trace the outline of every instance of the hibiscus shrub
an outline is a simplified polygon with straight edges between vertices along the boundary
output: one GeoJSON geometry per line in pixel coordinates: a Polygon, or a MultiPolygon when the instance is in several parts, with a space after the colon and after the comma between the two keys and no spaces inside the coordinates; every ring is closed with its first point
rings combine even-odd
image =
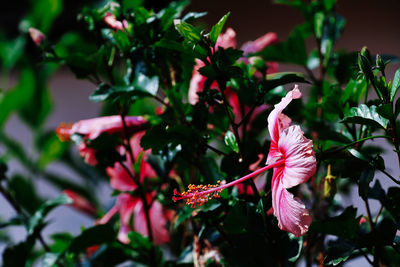
{"type": "Polygon", "coordinates": [[[152,266],[288,266],[299,264],[338,265],[356,257],[375,266],[395,266],[400,264],[400,239],[396,233],[400,224],[398,167],[388,169],[382,156],[384,149],[376,139],[386,139],[387,154],[400,160],[398,115],[400,110],[396,94],[400,84],[400,69],[391,77],[386,76],[385,68],[394,57],[371,55],[366,46],[359,52],[336,51],[335,45],[343,30],[345,19],[335,12],[335,1],[275,1],[299,9],[304,17],[304,23],[296,27],[286,41],[280,41],[275,33],[270,32],[238,48],[235,30],[223,26],[231,15],[226,13],[213,27],[199,28],[199,19],[207,14],[184,11],[189,1],[183,0],[153,8],[150,3],[141,6],[141,1],[103,1],[103,5],[93,4],[82,9],[78,15],[79,30],[64,33],[57,39],[49,35],[51,26],[62,10],[55,8],[45,15],[37,12],[47,1],[37,1],[21,26],[22,34],[17,39],[0,43],[14,53],[1,53],[1,68],[8,73],[18,66],[19,80],[16,87],[0,94],[0,142],[6,151],[0,162],[0,192],[15,211],[15,216],[2,221],[1,228],[21,226],[26,228],[26,239],[18,244],[11,243],[8,233],[3,230],[0,241],[7,244],[2,257],[3,266],[30,266],[35,262],[41,266],[113,266],[122,263],[152,266]],[[61,123],[58,128],[47,132],[43,127],[50,113],[52,101],[46,84],[59,66],[65,66],[79,79],[84,79],[94,84],[90,100],[103,103],[100,117],[90,118],[82,114],[82,121],[61,123]],[[93,219],[93,226],[85,229],[77,236],[62,232],[45,236],[43,230],[52,222],[46,216],[59,205],[68,205],[93,219]],[[9,115],[15,111],[31,130],[36,144],[36,153],[27,153],[22,145],[4,130],[9,115]],[[45,201],[36,190],[36,183],[20,174],[7,171],[7,164],[15,158],[30,176],[39,178],[63,192],[57,198],[45,201]],[[79,174],[81,181],[73,180],[49,167],[55,160],[79,174]],[[344,201],[354,187],[366,209],[358,209],[344,201]],[[301,66],[304,72],[279,72],[279,62],[301,66]],[[105,205],[99,187],[111,187],[110,205],[105,205]],[[312,50],[306,50],[305,41],[316,40],[312,50]],[[370,208],[371,199],[379,202],[379,209],[370,208]],[[384,189],[381,185],[382,179],[387,179],[391,187],[384,189]],[[381,181],[374,177],[377,172],[381,175],[381,181]]]}

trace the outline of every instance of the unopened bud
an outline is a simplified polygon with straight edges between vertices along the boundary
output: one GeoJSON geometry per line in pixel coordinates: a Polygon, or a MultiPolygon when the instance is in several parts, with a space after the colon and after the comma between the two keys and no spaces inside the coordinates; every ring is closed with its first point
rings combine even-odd
{"type": "MultiPolygon", "coordinates": [[[[370,58],[370,57],[366,55],[369,55],[369,51],[368,53],[362,50],[358,55],[358,65],[360,70],[366,77],[366,78],[371,80],[373,77],[372,68],[370,58]]],[[[368,51],[367,49],[366,51],[368,51]]]]}
{"type": "Polygon", "coordinates": [[[384,73],[386,65],[385,64],[385,63],[379,54],[377,54],[376,57],[376,66],[379,70],[380,71],[383,73],[384,73]]]}
{"type": "Polygon", "coordinates": [[[329,163],[328,167],[327,174],[324,179],[324,196],[325,198],[330,200],[333,199],[337,191],[336,180],[337,177],[332,175],[331,172],[331,166],[329,163]]]}
{"type": "Polygon", "coordinates": [[[31,38],[36,45],[40,46],[42,42],[46,39],[46,36],[40,31],[36,29],[31,27],[30,29],[29,27],[29,33],[31,37],[31,38]]]}
{"type": "Polygon", "coordinates": [[[104,18],[104,22],[109,26],[115,30],[119,30],[124,31],[124,29],[128,27],[128,24],[126,20],[121,21],[123,22],[117,20],[115,16],[111,13],[107,13],[105,17],[104,18]]]}

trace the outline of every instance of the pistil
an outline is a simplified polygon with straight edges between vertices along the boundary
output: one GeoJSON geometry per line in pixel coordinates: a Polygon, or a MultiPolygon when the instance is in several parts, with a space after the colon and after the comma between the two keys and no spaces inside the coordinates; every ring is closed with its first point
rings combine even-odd
{"type": "Polygon", "coordinates": [[[192,208],[199,207],[209,200],[215,198],[219,198],[221,193],[223,189],[233,186],[264,172],[269,169],[286,164],[285,163],[285,159],[280,159],[274,163],[266,166],[238,179],[226,184],[222,184],[219,180],[217,185],[194,185],[190,184],[187,191],[180,193],[175,189],[173,199],[175,202],[182,199],[186,199],[186,204],[191,205],[192,208]]]}

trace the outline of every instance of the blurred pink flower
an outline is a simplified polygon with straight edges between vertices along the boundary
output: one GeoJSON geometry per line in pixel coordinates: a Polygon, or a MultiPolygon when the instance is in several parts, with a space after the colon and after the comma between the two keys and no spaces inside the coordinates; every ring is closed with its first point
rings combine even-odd
{"type": "Polygon", "coordinates": [[[31,38],[36,45],[40,46],[43,41],[44,39],[45,41],[46,37],[42,32],[35,28],[31,27],[29,29],[29,33],[31,38]]]}
{"type": "MultiPolygon", "coordinates": [[[[147,223],[141,197],[133,196],[128,193],[121,193],[117,198],[115,206],[108,211],[106,215],[97,222],[102,224],[107,223],[118,211],[121,223],[118,238],[122,242],[129,243],[128,233],[132,231],[131,222],[133,222],[133,229],[144,236],[148,236],[147,223]]],[[[140,145],[140,141],[145,132],[144,131],[136,133],[132,136],[130,141],[133,156],[136,162],[140,157],[140,163],[139,172],[135,173],[133,169],[133,162],[127,152],[127,159],[124,165],[131,174],[138,175],[141,185],[148,178],[153,178],[157,176],[151,166],[146,160],[151,151],[149,150],[144,151],[140,145]]],[[[169,233],[166,227],[169,220],[168,211],[163,209],[162,205],[156,200],[152,201],[156,193],[147,193],[147,200],[149,205],[151,204],[149,212],[153,235],[155,244],[161,244],[169,241],[169,233]]],[[[137,189],[137,186],[128,172],[119,162],[115,162],[114,167],[108,167],[106,171],[110,178],[110,184],[112,188],[121,191],[133,191],[137,189]]],[[[124,148],[121,147],[121,153],[125,153],[124,148]]]]}
{"type": "Polygon", "coordinates": [[[62,192],[74,201],[69,205],[71,206],[82,212],[87,214],[90,216],[95,216],[96,214],[96,210],[95,206],[90,203],[87,199],[78,194],[75,191],[67,189],[62,192]]]}
{"type": "MultiPolygon", "coordinates": [[[[134,134],[131,138],[130,143],[135,160],[136,162],[142,153],[140,164],[138,175],[140,181],[142,184],[145,178],[152,178],[156,177],[156,173],[151,166],[146,160],[151,151],[149,150],[144,151],[140,145],[140,141],[145,132],[144,131],[134,134]]],[[[136,189],[136,184],[132,180],[129,174],[119,162],[116,162],[113,167],[107,167],[106,171],[110,178],[110,184],[112,188],[121,191],[132,191],[136,189]]],[[[133,163],[128,152],[126,156],[126,161],[124,164],[129,171],[134,174],[133,167],[132,169],[133,163]]],[[[125,154],[125,150],[121,146],[121,153],[125,154]]]]}
{"type": "Polygon", "coordinates": [[[291,120],[286,115],[282,114],[282,110],[294,99],[300,98],[301,94],[296,84],[295,88],[286,95],[270,114],[268,118],[268,126],[271,138],[271,144],[267,160],[267,164],[272,164],[283,159],[285,163],[274,168],[271,185],[272,189],[272,205],[274,209],[274,214],[277,218],[281,229],[292,233],[298,237],[303,235],[307,232],[312,219],[304,204],[285,189],[290,188],[305,182],[316,172],[316,159],[312,147],[312,141],[304,137],[303,133],[299,126],[290,126],[291,120]]]}
{"type": "MultiPolygon", "coordinates": [[[[103,224],[107,223],[116,213],[119,213],[120,219],[120,227],[118,235],[118,240],[124,243],[129,243],[128,233],[132,231],[131,225],[133,225],[133,230],[144,236],[148,236],[147,225],[143,203],[139,197],[131,195],[127,193],[118,194],[116,204],[96,223],[103,224]]],[[[151,202],[151,205],[149,210],[149,214],[154,242],[156,245],[166,243],[170,240],[167,224],[170,218],[168,211],[163,209],[162,205],[157,200],[151,201],[156,192],[147,194],[147,199],[149,206],[151,202]]]]}
{"type": "MultiPolygon", "coordinates": [[[[113,116],[108,116],[95,118],[86,120],[82,120],[72,124],[68,124],[62,123],[56,130],[57,135],[61,141],[69,141],[72,134],[78,134],[83,136],[83,142],[78,145],[78,149],[87,164],[94,166],[98,163],[95,157],[95,150],[86,146],[86,139],[95,139],[103,133],[111,134],[120,133],[123,135],[123,124],[120,116],[115,115],[113,116]]],[[[147,127],[147,122],[142,116],[127,116],[125,118],[128,134],[131,135],[140,131],[141,131],[147,127]]]]}
{"type": "Polygon", "coordinates": [[[123,22],[117,20],[115,16],[111,13],[107,12],[104,18],[104,22],[113,29],[118,30],[124,31],[128,26],[128,24],[126,20],[121,21],[123,22]]]}
{"type": "MultiPolygon", "coordinates": [[[[196,59],[196,63],[193,70],[192,79],[191,78],[188,94],[188,102],[194,106],[199,100],[198,92],[202,92],[204,89],[204,84],[207,78],[200,74],[199,69],[206,65],[200,60],[196,59]]],[[[232,108],[235,123],[239,123],[250,110],[248,106],[241,104],[238,96],[232,88],[228,87],[225,91],[226,98],[232,108]]],[[[277,42],[277,35],[274,33],[268,33],[253,41],[247,42],[242,47],[245,56],[250,53],[258,52],[267,46],[277,42]]],[[[228,28],[225,33],[221,33],[216,43],[216,50],[219,47],[227,48],[231,47],[236,48],[236,33],[232,28],[228,28]]],[[[247,126],[245,130],[249,130],[251,126],[251,122],[262,112],[267,109],[266,105],[257,106],[247,121],[247,126]]],[[[267,62],[268,69],[267,74],[273,73],[278,71],[278,64],[275,62],[267,62]]],[[[219,86],[215,80],[210,87],[216,88],[219,86]]],[[[238,60],[248,62],[248,58],[243,57],[238,60]]],[[[242,130],[239,130],[239,134],[242,135],[242,130]]],[[[262,76],[260,74],[256,76],[262,76]]]]}

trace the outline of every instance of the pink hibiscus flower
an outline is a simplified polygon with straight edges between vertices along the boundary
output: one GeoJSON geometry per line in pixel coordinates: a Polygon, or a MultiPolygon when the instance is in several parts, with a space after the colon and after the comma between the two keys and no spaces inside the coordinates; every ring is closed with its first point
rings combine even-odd
{"type": "Polygon", "coordinates": [[[304,137],[303,133],[299,126],[290,126],[291,120],[286,115],[282,114],[282,110],[294,99],[300,98],[301,94],[296,84],[295,88],[286,95],[270,114],[268,118],[268,127],[271,137],[271,144],[267,160],[267,164],[271,164],[277,161],[284,159],[285,165],[278,166],[274,169],[272,181],[272,205],[274,209],[274,215],[278,218],[279,226],[282,230],[289,231],[298,237],[306,233],[311,222],[311,216],[303,203],[299,199],[294,197],[287,189],[306,182],[316,172],[316,159],[312,147],[312,141],[304,137]]]}
{"type": "MultiPolygon", "coordinates": [[[[145,133],[143,130],[133,135],[130,141],[134,158],[137,161],[141,154],[139,173],[135,173],[132,167],[133,163],[129,155],[127,155],[127,161],[123,164],[129,171],[129,172],[118,162],[114,164],[114,167],[108,167],[106,171],[110,178],[110,184],[112,188],[121,191],[133,191],[137,189],[137,185],[133,181],[129,173],[138,175],[141,185],[146,178],[153,178],[157,176],[151,166],[146,160],[151,151],[149,150],[144,151],[140,145],[140,140],[145,133]]],[[[118,239],[122,242],[129,243],[128,233],[132,231],[131,222],[133,222],[133,229],[144,236],[148,236],[147,224],[142,199],[136,196],[133,196],[128,193],[123,193],[118,195],[116,203],[98,223],[102,224],[106,223],[117,213],[119,213],[121,225],[119,230],[118,239]]],[[[156,193],[152,192],[146,194],[147,200],[150,207],[149,214],[154,242],[156,244],[162,244],[169,241],[169,233],[166,227],[170,217],[170,212],[163,209],[162,205],[157,200],[152,201],[156,193]]],[[[121,148],[122,153],[125,148],[121,148]]]]}
{"type": "MultiPolygon", "coordinates": [[[[123,193],[118,195],[116,203],[98,222],[100,224],[105,224],[117,213],[119,213],[120,219],[120,227],[118,235],[118,240],[124,243],[129,243],[128,233],[132,231],[131,225],[133,225],[133,230],[145,236],[148,236],[147,224],[145,212],[143,207],[143,203],[139,197],[131,195],[127,193],[123,193]]],[[[163,209],[162,205],[156,199],[151,203],[151,199],[154,199],[155,192],[153,193],[148,193],[147,198],[148,204],[151,205],[149,211],[149,215],[151,223],[151,227],[154,240],[153,239],[155,245],[163,244],[169,242],[170,238],[166,223],[169,221],[170,217],[169,211],[163,209]]]]}
{"type": "MultiPolygon", "coordinates": [[[[82,135],[84,138],[82,143],[78,145],[78,149],[87,164],[94,166],[98,163],[95,157],[95,150],[86,146],[86,142],[87,138],[92,140],[104,133],[110,134],[119,133],[123,134],[123,124],[120,116],[116,115],[112,116],[107,116],[84,120],[71,124],[62,123],[56,130],[57,135],[61,141],[69,141],[72,134],[77,134],[82,135]]],[[[129,136],[137,132],[141,131],[147,127],[147,122],[142,116],[126,116],[125,120],[129,136]]]]}
{"type": "Polygon", "coordinates": [[[268,165],[230,183],[221,185],[189,185],[189,190],[180,194],[175,189],[173,200],[186,199],[186,203],[193,207],[201,205],[211,198],[218,198],[221,191],[226,188],[233,186],[259,174],[269,169],[274,168],[271,186],[272,196],[272,206],[274,210],[274,214],[278,220],[278,226],[283,230],[291,232],[298,237],[306,233],[311,222],[311,216],[303,203],[289,192],[285,189],[298,185],[307,181],[316,172],[316,159],[312,147],[312,141],[305,138],[299,126],[290,126],[291,120],[281,112],[293,99],[300,98],[301,94],[296,84],[295,88],[286,95],[270,114],[268,118],[268,127],[271,138],[271,144],[267,160],[268,165]]]}
{"type": "MultiPolygon", "coordinates": [[[[206,65],[200,60],[196,59],[196,63],[193,70],[192,79],[191,78],[188,94],[188,102],[194,106],[198,101],[198,97],[197,93],[204,91],[204,82],[206,81],[206,77],[202,76],[198,70],[206,65]]],[[[244,52],[243,56],[260,51],[269,45],[276,43],[278,40],[276,33],[267,33],[254,41],[250,41],[244,44],[241,48],[244,52]]],[[[232,28],[228,28],[225,33],[221,33],[215,45],[216,49],[218,49],[218,47],[229,48],[229,47],[236,48],[236,33],[232,28]]],[[[278,64],[275,62],[267,62],[268,68],[268,74],[277,72],[278,68],[278,64]]],[[[238,60],[247,62],[247,59],[244,57],[238,60]]],[[[211,87],[217,87],[215,80],[211,87]]],[[[232,95],[237,93],[233,91],[232,95]]]]}

